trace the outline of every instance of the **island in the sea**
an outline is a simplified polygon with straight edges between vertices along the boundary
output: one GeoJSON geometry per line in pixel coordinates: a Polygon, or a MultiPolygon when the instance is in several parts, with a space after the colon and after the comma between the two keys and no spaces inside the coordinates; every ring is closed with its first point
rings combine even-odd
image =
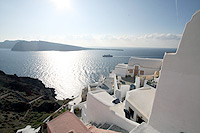
{"type": "Polygon", "coordinates": [[[13,40],[15,41],[7,40],[3,41],[5,42],[0,42],[0,48],[9,49],[13,48],[16,43],[20,41],[21,40],[13,40]]]}
{"type": "Polygon", "coordinates": [[[86,50],[87,48],[75,46],[70,45],[66,45],[62,44],[49,42],[43,41],[21,41],[17,42],[11,50],[14,51],[71,51],[82,50],[86,50]]]}
{"type": "Polygon", "coordinates": [[[58,43],[43,41],[27,41],[23,40],[9,41],[7,40],[3,42],[0,42],[0,48],[4,48],[11,49],[13,51],[70,51],[87,50],[109,50],[120,51],[124,51],[121,49],[105,48],[89,48],[77,46],[70,45],[58,43]]]}

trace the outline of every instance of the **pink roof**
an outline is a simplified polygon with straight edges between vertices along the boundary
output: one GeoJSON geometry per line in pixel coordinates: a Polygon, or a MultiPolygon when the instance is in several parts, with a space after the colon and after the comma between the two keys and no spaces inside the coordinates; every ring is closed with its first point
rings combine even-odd
{"type": "Polygon", "coordinates": [[[47,127],[48,133],[66,133],[70,132],[75,133],[91,133],[89,129],[87,129],[87,127],[72,113],[68,111],[65,112],[54,119],[50,121],[47,123],[47,127]]]}

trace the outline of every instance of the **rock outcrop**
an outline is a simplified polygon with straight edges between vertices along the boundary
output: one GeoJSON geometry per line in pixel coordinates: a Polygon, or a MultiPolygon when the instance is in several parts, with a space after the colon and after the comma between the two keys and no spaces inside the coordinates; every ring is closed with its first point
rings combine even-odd
{"type": "Polygon", "coordinates": [[[34,127],[38,127],[46,117],[47,117],[61,106],[57,101],[55,98],[56,94],[55,93],[55,89],[53,88],[47,88],[40,80],[28,77],[18,77],[16,74],[12,75],[8,75],[6,74],[2,71],[0,71],[0,132],[9,132],[11,133],[18,129],[23,128],[27,125],[31,125],[34,127]]]}

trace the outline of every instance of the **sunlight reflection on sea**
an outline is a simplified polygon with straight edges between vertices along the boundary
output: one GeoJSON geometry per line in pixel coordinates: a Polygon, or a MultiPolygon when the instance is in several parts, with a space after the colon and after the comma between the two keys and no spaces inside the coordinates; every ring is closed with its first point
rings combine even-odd
{"type": "Polygon", "coordinates": [[[57,97],[59,99],[65,98],[69,98],[72,96],[76,96],[80,94],[82,89],[90,83],[97,81],[101,75],[108,76],[109,74],[114,68],[118,63],[127,63],[130,56],[137,56],[162,58],[164,53],[163,51],[176,51],[174,50],[163,50],[159,49],[149,52],[145,52],[145,50],[130,50],[128,49],[124,51],[106,51],[100,50],[70,51],[66,51],[62,52],[56,51],[48,51],[26,52],[20,52],[12,51],[5,49],[0,49],[0,69],[9,74],[16,74],[19,76],[26,76],[40,79],[47,87],[51,87],[56,89],[57,97]],[[115,56],[111,58],[105,58],[101,56],[105,54],[111,54],[115,56]]]}

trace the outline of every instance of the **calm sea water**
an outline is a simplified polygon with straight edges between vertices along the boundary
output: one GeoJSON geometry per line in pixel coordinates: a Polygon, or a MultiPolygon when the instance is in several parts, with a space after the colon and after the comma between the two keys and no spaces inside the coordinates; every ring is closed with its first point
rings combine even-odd
{"type": "Polygon", "coordinates": [[[118,63],[127,63],[131,55],[132,56],[138,57],[159,58],[163,58],[164,52],[175,52],[177,49],[164,49],[158,48],[154,49],[150,48],[125,48],[124,51],[109,51],[97,50],[75,51],[68,51],[64,52],[52,51],[27,52],[21,52],[11,51],[7,49],[0,49],[0,69],[9,74],[16,74],[19,76],[26,76],[40,79],[48,87],[52,87],[56,89],[57,97],[59,99],[66,98],[80,94],[81,90],[90,83],[97,81],[101,75],[106,76],[111,72],[118,63]],[[107,58],[101,56],[105,54],[111,54],[115,57],[107,58]]]}

